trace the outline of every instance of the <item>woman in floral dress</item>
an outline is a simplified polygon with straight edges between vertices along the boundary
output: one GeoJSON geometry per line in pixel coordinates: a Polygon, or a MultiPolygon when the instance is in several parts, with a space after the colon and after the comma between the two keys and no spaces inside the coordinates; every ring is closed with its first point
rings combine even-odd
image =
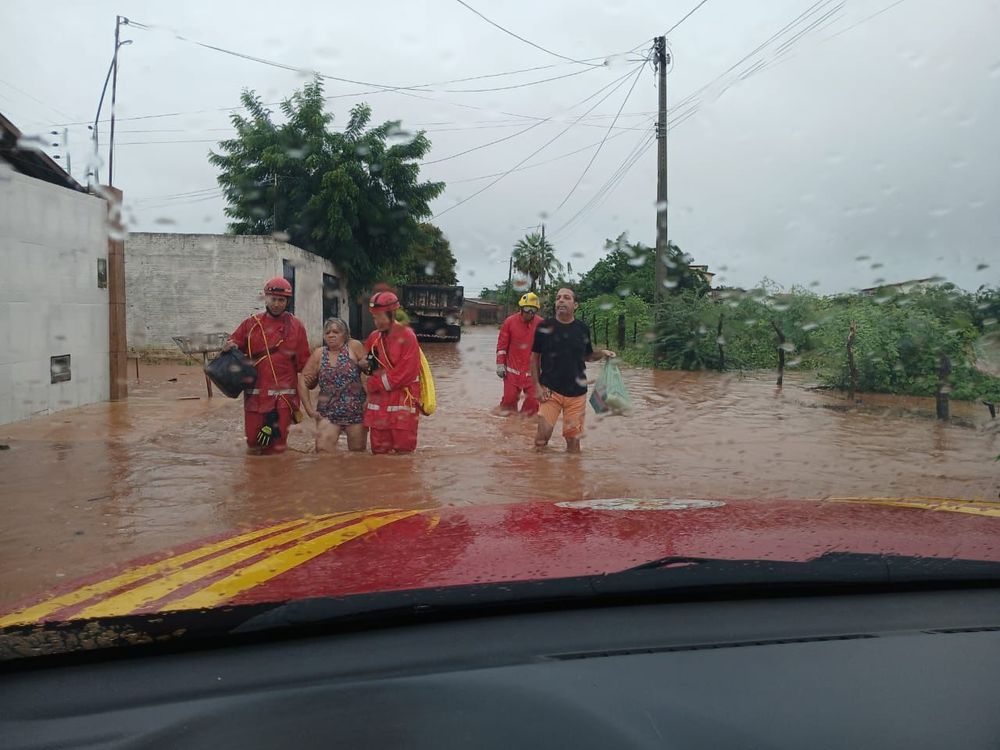
{"type": "Polygon", "coordinates": [[[330,451],[335,449],[342,431],[346,432],[349,451],[362,451],[366,449],[367,431],[363,424],[366,397],[360,366],[365,357],[365,351],[360,341],[351,338],[348,325],[338,318],[329,318],[324,325],[324,345],[315,349],[302,372],[301,400],[307,413],[317,424],[316,451],[330,451]],[[313,395],[309,391],[319,386],[318,397],[314,406],[313,395]]]}

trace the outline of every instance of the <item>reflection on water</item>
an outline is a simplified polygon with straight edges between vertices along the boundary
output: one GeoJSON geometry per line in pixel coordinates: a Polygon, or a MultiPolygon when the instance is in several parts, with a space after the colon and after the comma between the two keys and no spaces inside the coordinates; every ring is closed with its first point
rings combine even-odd
{"type": "Polygon", "coordinates": [[[1000,425],[979,405],[953,403],[954,424],[935,422],[933,400],[866,395],[861,407],[852,407],[840,396],[809,389],[806,374],[785,375],[786,388],[777,391],[770,377],[623,370],[637,408],[634,416],[597,418],[590,412],[583,456],[570,456],[557,449],[541,455],[532,452],[533,423],[490,416],[489,411],[499,400],[502,385],[494,373],[495,329],[470,329],[460,345],[432,344],[425,346],[438,386],[439,412],[421,422],[419,448],[414,455],[377,457],[348,453],[314,454],[309,425],[294,428],[288,453],[279,457],[245,456],[239,402],[222,399],[179,400],[204,393],[199,370],[174,366],[146,367],[126,403],[96,405],[0,429],[11,450],[0,452],[5,516],[0,535],[0,604],[129,559],[217,534],[315,513],[381,507],[429,508],[438,506],[627,496],[777,498],[819,498],[833,495],[920,496],[997,499],[1000,425]]]}

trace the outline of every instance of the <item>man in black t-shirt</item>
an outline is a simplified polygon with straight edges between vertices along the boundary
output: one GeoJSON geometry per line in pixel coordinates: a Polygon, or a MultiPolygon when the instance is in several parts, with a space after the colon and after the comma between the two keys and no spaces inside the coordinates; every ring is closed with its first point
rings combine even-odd
{"type": "Polygon", "coordinates": [[[611,350],[593,350],[588,326],[574,317],[578,304],[573,289],[563,288],[558,291],[555,302],[556,316],[543,320],[536,330],[531,360],[532,379],[540,405],[538,415],[538,427],[535,440],[536,449],[541,450],[547,446],[561,413],[563,421],[563,436],[566,440],[568,452],[579,452],[581,435],[584,427],[587,389],[586,362],[617,356],[611,350]]]}

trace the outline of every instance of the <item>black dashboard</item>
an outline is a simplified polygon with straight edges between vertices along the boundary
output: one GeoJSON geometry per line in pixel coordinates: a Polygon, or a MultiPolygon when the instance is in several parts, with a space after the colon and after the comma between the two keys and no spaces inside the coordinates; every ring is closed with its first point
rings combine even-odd
{"type": "Polygon", "coordinates": [[[0,746],[7,748],[356,748],[1000,748],[1000,589],[966,590],[696,601],[551,611],[452,620],[186,652],[8,670],[0,682],[0,746]]]}

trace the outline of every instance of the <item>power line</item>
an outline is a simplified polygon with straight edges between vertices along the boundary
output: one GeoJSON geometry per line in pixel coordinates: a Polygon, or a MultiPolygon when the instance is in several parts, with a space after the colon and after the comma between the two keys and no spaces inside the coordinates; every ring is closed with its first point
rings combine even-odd
{"type": "Polygon", "coordinates": [[[663,36],[667,36],[704,5],[709,0],[702,0],[684,16],[664,33],[663,36]]]}
{"type": "MultiPolygon", "coordinates": [[[[458,202],[440,212],[433,217],[435,219],[466,203],[492,187],[561,137],[585,116],[589,114],[620,88],[626,81],[627,77],[621,80],[617,85],[575,121],[569,125],[559,133],[512,167],[504,172],[494,180],[487,185],[458,202]]],[[[637,70],[632,70],[626,75],[630,75],[637,70]]]]}
{"type": "MultiPolygon", "coordinates": [[[[592,207],[596,207],[598,200],[608,191],[609,187],[616,179],[620,181],[641,155],[645,154],[649,147],[655,143],[655,139],[649,138],[653,133],[648,133],[641,137],[629,152],[615,171],[601,187],[596,191],[594,196],[569,219],[553,231],[553,237],[565,230],[592,207]]],[[[617,187],[618,182],[614,182],[617,187]]]]}
{"type": "MultiPolygon", "coordinates": [[[[437,124],[456,124],[456,127],[424,127],[424,123],[408,123],[409,128],[419,128],[427,133],[461,132],[481,130],[519,127],[527,120],[537,120],[538,124],[547,123],[561,123],[566,122],[554,115],[549,117],[525,117],[517,121],[508,120],[498,121],[494,124],[479,124],[457,125],[457,121],[437,124]]],[[[142,129],[118,130],[118,134],[202,133],[218,132],[235,135],[237,131],[232,127],[226,128],[204,128],[142,129]]],[[[168,143],[193,142],[211,142],[224,139],[210,139],[193,138],[164,141],[168,143]]],[[[594,122],[581,122],[579,126],[604,129],[605,125],[594,122]]],[[[613,129],[621,131],[638,130],[635,126],[616,125],[613,129]]],[[[609,115],[592,115],[588,120],[613,116],[609,115]]],[[[158,140],[148,142],[131,142],[135,145],[160,142],[158,140]]],[[[632,117],[649,115],[636,112],[632,117]]],[[[341,129],[347,126],[332,125],[333,128],[341,129]]],[[[120,141],[117,145],[123,145],[120,141]]]]}
{"type": "Polygon", "coordinates": [[[56,113],[61,117],[67,118],[71,118],[72,116],[45,102],[39,99],[33,95],[4,80],[0,79],[0,83],[4,84],[11,89],[27,97],[42,106],[56,113]]]}
{"type": "MultiPolygon", "coordinates": [[[[780,44],[775,51],[776,56],[780,56],[789,49],[800,39],[818,27],[841,11],[845,6],[847,2],[841,2],[828,11],[791,37],[780,44]]],[[[833,18],[834,21],[839,19],[833,18]]]]}
{"type": "Polygon", "coordinates": [[[828,41],[850,31],[901,4],[904,0],[896,0],[896,1],[878,11],[839,31],[824,39],[824,42],[828,41]]]}
{"type": "MultiPolygon", "coordinates": [[[[655,144],[655,139],[647,140],[640,138],[636,146],[625,158],[614,173],[595,193],[591,200],[553,232],[553,236],[560,234],[567,230],[585,215],[590,213],[600,207],[610,195],[624,180],[628,173],[655,144]]],[[[677,116],[667,124],[668,133],[697,113],[697,108],[687,113],[677,116]]]]}
{"type": "Polygon", "coordinates": [[[139,199],[134,202],[141,203],[154,201],[158,202],[164,200],[171,200],[177,198],[183,198],[206,194],[221,191],[220,187],[213,187],[172,194],[166,194],[157,196],[153,196],[143,199],[139,199]]]}
{"type": "Polygon", "coordinates": [[[165,140],[116,142],[115,147],[124,146],[151,145],[168,145],[186,143],[218,143],[219,139],[181,139],[165,140]]]}
{"type": "MultiPolygon", "coordinates": [[[[179,198],[186,198],[219,192],[221,188],[213,187],[178,193],[153,196],[135,201],[138,204],[155,201],[168,201],[179,198]]],[[[585,146],[536,163],[524,166],[512,171],[522,171],[546,165],[586,151],[599,145],[600,141],[596,141],[585,146]]],[[[450,185],[478,181],[499,176],[502,172],[473,177],[446,181],[450,185]]],[[[629,130],[621,129],[618,133],[608,138],[609,141],[627,135],[629,130]]],[[[652,121],[652,117],[647,116],[647,124],[652,121]]]]}
{"type": "Polygon", "coordinates": [[[807,9],[733,64],[726,70],[674,105],[675,108],[691,103],[713,86],[738,68],[745,62],[759,53],[807,18],[813,16],[826,6],[830,5],[834,0],[819,0],[807,9]]]}
{"type": "Polygon", "coordinates": [[[592,63],[568,57],[541,46],[513,32],[490,19],[467,3],[462,0],[455,0],[461,5],[494,27],[530,46],[548,54],[567,61],[587,65],[592,63]]]}
{"type": "MultiPolygon", "coordinates": [[[[577,154],[586,151],[599,145],[600,141],[596,141],[587,145],[552,158],[524,166],[512,171],[522,171],[539,167],[577,154]]],[[[495,173],[473,177],[446,181],[449,185],[465,183],[487,179],[501,175],[502,172],[495,173]]],[[[607,140],[612,140],[628,134],[623,130],[612,136],[607,140]]],[[[654,118],[648,118],[648,122],[654,118]]]]}
{"type": "Polygon", "coordinates": [[[623,164],[595,196],[569,221],[554,232],[553,236],[577,227],[585,216],[599,209],[622,183],[635,164],[639,163],[642,159],[655,144],[655,139],[650,139],[623,164]]]}
{"type": "MultiPolygon", "coordinates": [[[[843,2],[830,9],[825,9],[834,0],[820,0],[783,27],[761,44],[734,64],[723,73],[674,106],[683,110],[668,123],[668,131],[695,115],[701,106],[698,96],[717,82],[722,79],[756,54],[769,46],[800,24],[809,19],[809,23],[802,29],[797,30],[795,34],[781,43],[779,54],[790,49],[804,36],[826,22],[843,8],[843,2]]],[[[589,212],[598,208],[617,187],[632,168],[652,146],[652,141],[638,152],[634,150],[627,155],[619,167],[589,201],[572,217],[554,231],[553,235],[562,233],[589,212]]],[[[742,80],[760,71],[766,64],[767,60],[759,60],[740,74],[742,80]]],[[[692,9],[697,10],[704,2],[692,9]]]]}
{"type": "Polygon", "coordinates": [[[571,197],[586,175],[602,149],[611,131],[628,101],[645,67],[645,62],[637,72],[630,88],[621,104],[615,117],[600,144],[576,182],[553,213],[557,212],[571,197]]]}
{"type": "MultiPolygon", "coordinates": [[[[141,30],[157,30],[170,31],[178,40],[227,55],[264,65],[298,73],[309,72],[323,79],[373,88],[377,91],[356,92],[345,96],[351,96],[375,93],[383,91],[422,91],[433,92],[433,87],[464,81],[474,80],[478,77],[469,77],[444,82],[414,85],[390,85],[331,75],[303,66],[291,65],[188,38],[162,27],[154,26],[130,20],[127,24],[141,30]]],[[[475,89],[467,89],[441,90],[447,93],[481,93],[508,90],[542,84],[569,76],[558,76],[539,80],[526,82],[512,86],[475,89]]],[[[581,63],[589,66],[583,71],[576,71],[567,75],[578,75],[591,69],[604,66],[573,60],[569,62],[581,63]]],[[[507,74],[490,74],[494,77],[507,74]]]]}
{"type": "Polygon", "coordinates": [[[174,208],[183,205],[187,205],[215,200],[225,197],[221,191],[217,194],[211,194],[193,198],[186,200],[181,200],[170,202],[164,202],[152,204],[137,204],[135,209],[143,211],[151,211],[159,209],[174,208]]]}
{"type": "MultiPolygon", "coordinates": [[[[422,166],[434,164],[445,161],[477,151],[504,141],[510,140],[535,128],[551,120],[556,115],[550,115],[515,133],[509,135],[446,157],[429,161],[422,162],[422,166]]],[[[583,104],[606,89],[615,84],[622,81],[632,73],[629,72],[605,85],[583,100],[572,105],[564,111],[570,111],[583,104]]]]}

